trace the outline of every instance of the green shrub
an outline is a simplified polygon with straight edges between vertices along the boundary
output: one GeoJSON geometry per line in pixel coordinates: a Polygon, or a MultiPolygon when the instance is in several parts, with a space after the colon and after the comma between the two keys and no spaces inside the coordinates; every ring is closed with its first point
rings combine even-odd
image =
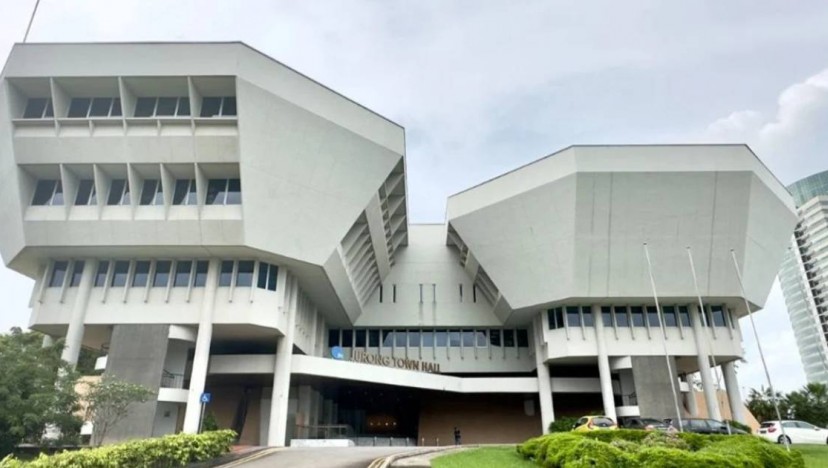
{"type": "Polygon", "coordinates": [[[733,428],[735,428],[740,429],[745,431],[749,434],[753,434],[753,429],[749,426],[740,422],[731,420],[727,420],[726,422],[733,428]]]}
{"type": "Polygon", "coordinates": [[[682,439],[676,434],[672,434],[664,432],[654,431],[648,434],[642,441],[641,444],[646,447],[657,447],[672,448],[689,451],[690,447],[689,444],[682,439]]]}
{"type": "Polygon", "coordinates": [[[742,436],[733,436],[711,444],[697,453],[713,453],[728,456],[742,455],[756,463],[747,466],[751,466],[771,468],[780,467],[800,468],[804,467],[804,461],[800,453],[795,451],[789,452],[783,448],[758,437],[744,435],[742,436]]]}
{"type": "Polygon", "coordinates": [[[627,440],[621,439],[610,441],[610,445],[621,450],[626,453],[630,454],[634,454],[640,451],[642,447],[642,445],[638,443],[627,440]]]}
{"type": "Polygon", "coordinates": [[[34,460],[27,462],[11,459],[0,460],[0,468],[113,468],[122,467],[139,468],[174,467],[211,459],[228,452],[236,436],[235,431],[223,430],[195,435],[189,434],[180,434],[148,439],[138,440],[91,449],[64,452],[50,456],[42,454],[34,460]]]}
{"type": "Polygon", "coordinates": [[[614,440],[625,440],[638,443],[650,434],[650,432],[640,430],[622,429],[617,430],[597,430],[578,433],[586,437],[608,443],[614,440]]]}
{"type": "Polygon", "coordinates": [[[634,462],[634,466],[645,468],[744,468],[751,467],[751,465],[745,463],[748,459],[741,456],[733,458],[729,458],[722,455],[711,453],[700,453],[671,448],[659,447],[644,448],[635,455],[634,462]]]}
{"type": "Polygon", "coordinates": [[[548,429],[548,433],[566,432],[571,431],[574,425],[578,420],[578,418],[572,417],[561,417],[550,423],[548,429]]]}
{"type": "Polygon", "coordinates": [[[582,467],[605,468],[622,468],[628,466],[632,466],[633,461],[626,453],[621,450],[606,443],[584,438],[575,443],[568,446],[561,454],[559,458],[559,464],[550,464],[544,465],[550,467],[580,468],[582,467]]]}
{"type": "Polygon", "coordinates": [[[570,432],[568,433],[558,433],[545,436],[539,447],[538,456],[534,458],[536,462],[542,462],[543,466],[554,468],[562,466],[564,454],[568,448],[584,440],[583,436],[570,432]]]}

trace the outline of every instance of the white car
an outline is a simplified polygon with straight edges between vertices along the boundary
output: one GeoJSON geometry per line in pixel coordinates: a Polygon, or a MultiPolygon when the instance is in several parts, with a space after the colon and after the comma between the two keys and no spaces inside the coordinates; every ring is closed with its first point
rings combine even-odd
{"type": "Polygon", "coordinates": [[[783,444],[787,435],[788,443],[797,444],[828,444],[828,429],[818,427],[804,421],[792,420],[783,420],[780,426],[780,421],[770,421],[762,422],[758,432],[758,435],[772,442],[783,444]],[[782,430],[784,427],[784,436],[782,430]]]}

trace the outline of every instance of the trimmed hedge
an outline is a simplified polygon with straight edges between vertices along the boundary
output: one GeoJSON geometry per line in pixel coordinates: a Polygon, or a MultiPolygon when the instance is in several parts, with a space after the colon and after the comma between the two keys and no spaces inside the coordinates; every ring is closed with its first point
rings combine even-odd
{"type": "Polygon", "coordinates": [[[516,448],[521,456],[547,468],[576,468],[583,467],[606,468],[660,467],[673,468],[707,468],[714,467],[751,468],[804,468],[804,460],[799,452],[788,452],[783,448],[757,437],[748,435],[736,435],[732,436],[685,433],[672,434],[632,430],[573,432],[549,434],[528,440],[516,448]]]}
{"type": "Polygon", "coordinates": [[[143,468],[178,467],[190,463],[208,460],[229,452],[237,434],[231,429],[197,434],[180,434],[148,439],[138,440],[91,449],[85,449],[77,451],[67,451],[50,456],[42,454],[35,460],[25,462],[9,457],[0,461],[0,468],[69,468],[73,467],[94,468],[116,468],[120,467],[143,468]]]}

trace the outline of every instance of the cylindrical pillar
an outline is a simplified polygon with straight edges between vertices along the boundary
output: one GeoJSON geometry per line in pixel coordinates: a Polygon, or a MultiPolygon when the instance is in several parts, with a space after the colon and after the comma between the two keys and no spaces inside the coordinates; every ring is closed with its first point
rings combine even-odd
{"type": "Polygon", "coordinates": [[[297,431],[296,431],[298,438],[308,438],[309,428],[312,424],[313,398],[313,389],[308,385],[302,385],[298,387],[298,401],[296,419],[297,431]]]}
{"type": "Polygon", "coordinates": [[[601,312],[601,306],[594,304],[591,308],[593,319],[596,338],[599,376],[604,412],[605,416],[612,418],[614,422],[617,421],[614,397],[612,386],[611,374],[606,347],[604,332],[603,318],[601,312]]]}
{"type": "Polygon", "coordinates": [[[287,318],[285,329],[285,335],[278,339],[275,361],[268,435],[268,446],[286,446],[286,430],[288,411],[288,404],[290,381],[291,358],[294,344],[295,322],[299,287],[295,280],[287,278],[286,282],[284,308],[287,318]]]}
{"type": "Polygon", "coordinates": [[[722,364],[723,375],[728,397],[728,400],[731,412],[731,419],[737,422],[745,424],[746,420],[744,416],[743,407],[735,366],[735,361],[732,361],[722,364]]]}
{"type": "Polygon", "coordinates": [[[551,383],[548,367],[545,362],[545,353],[543,345],[543,326],[544,320],[541,314],[533,321],[535,357],[536,361],[542,428],[543,433],[548,432],[550,424],[555,420],[553,402],[551,383]]]}
{"type": "Polygon", "coordinates": [[[691,417],[699,417],[699,412],[698,407],[696,399],[696,392],[692,383],[688,377],[685,382],[688,386],[688,391],[685,395],[687,409],[691,417]]]}
{"type": "Polygon", "coordinates": [[[710,366],[709,361],[709,357],[705,349],[704,329],[697,305],[689,305],[695,343],[697,351],[697,359],[703,387],[706,406],[708,411],[708,417],[712,419],[721,420],[721,413],[719,407],[710,366]]]}
{"type": "Polygon", "coordinates": [[[60,358],[74,367],[77,363],[82,343],[84,331],[84,324],[86,312],[93,283],[95,268],[95,262],[88,258],[84,263],[81,279],[73,306],[70,321],[68,326],[63,350],[60,358]]]}
{"type": "Polygon", "coordinates": [[[197,433],[200,425],[201,409],[201,396],[204,390],[209,362],[210,347],[212,338],[213,316],[220,264],[216,258],[209,261],[208,274],[206,281],[195,347],[186,408],[183,426],[183,433],[197,433]]]}

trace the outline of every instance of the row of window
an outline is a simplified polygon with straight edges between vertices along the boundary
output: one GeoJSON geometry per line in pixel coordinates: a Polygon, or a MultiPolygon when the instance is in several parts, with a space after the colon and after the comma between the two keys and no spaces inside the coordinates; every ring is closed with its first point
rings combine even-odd
{"type": "MultiPolygon", "coordinates": [[[[189,97],[139,97],[136,101],[134,117],[187,117],[191,115],[190,102],[189,97]]],[[[71,99],[67,113],[68,118],[91,118],[122,117],[122,107],[120,98],[104,97],[77,97],[71,99]]],[[[204,118],[219,116],[237,116],[236,97],[202,97],[202,105],[199,116],[204,118]]],[[[54,118],[54,108],[51,98],[28,98],[23,116],[24,119],[54,118]]]]}
{"type": "MultiPolygon", "coordinates": [[[[424,303],[427,295],[430,291],[431,300],[436,303],[437,287],[437,283],[419,283],[419,302],[424,303]]],[[[380,284],[378,297],[379,303],[388,302],[397,303],[397,285],[392,283],[390,291],[386,291],[384,286],[380,284]]],[[[475,304],[478,300],[478,289],[476,285],[472,285],[470,298],[475,304]]],[[[461,282],[458,286],[458,297],[460,303],[464,302],[464,286],[461,282]]]]}
{"type": "Polygon", "coordinates": [[[481,330],[459,329],[408,329],[404,330],[382,329],[328,329],[328,347],[340,346],[344,348],[367,348],[444,347],[508,347],[528,348],[529,344],[527,329],[485,329],[481,330]]]}
{"type": "MultiPolygon", "coordinates": [[[[241,204],[241,189],[240,178],[222,178],[220,179],[209,179],[207,183],[206,200],[206,205],[236,205],[241,204]]],[[[61,206],[65,204],[62,182],[56,179],[42,179],[37,181],[32,203],[36,206],[61,206]]],[[[196,205],[198,200],[195,179],[175,179],[172,201],[172,205],[196,205]]],[[[106,206],[130,205],[132,201],[129,182],[125,179],[112,179],[110,183],[109,192],[106,197],[106,206]]],[[[144,179],[138,200],[140,205],[164,205],[163,185],[159,179],[144,179]]],[[[83,179],[79,181],[73,205],[81,206],[96,205],[98,201],[94,179],[83,179]]]]}
{"type": "MultiPolygon", "coordinates": [[[[206,285],[209,263],[205,260],[113,260],[103,260],[98,262],[94,278],[93,287],[124,287],[128,284],[132,287],[181,287],[202,287],[206,285]]],[[[248,260],[222,260],[220,266],[218,287],[236,286],[241,287],[252,287],[256,261],[248,260]]],[[[48,287],[62,287],[66,280],[66,275],[70,274],[68,286],[73,288],[79,286],[85,262],[81,260],[71,261],[55,261],[48,282],[48,287]]],[[[264,262],[259,262],[258,278],[256,284],[258,288],[276,291],[278,267],[264,262]]]]}
{"type": "MultiPolygon", "coordinates": [[[[639,327],[660,328],[661,324],[656,307],[652,306],[603,306],[601,310],[601,319],[604,327],[639,327]]],[[[594,319],[589,306],[567,306],[554,308],[547,311],[550,330],[571,327],[594,327],[594,319]]],[[[662,312],[665,327],[678,327],[687,328],[691,327],[692,323],[688,307],[684,306],[662,306],[662,312]]],[[[730,326],[735,328],[735,323],[723,306],[708,306],[705,311],[706,326],[725,327],[730,326]]]]}

